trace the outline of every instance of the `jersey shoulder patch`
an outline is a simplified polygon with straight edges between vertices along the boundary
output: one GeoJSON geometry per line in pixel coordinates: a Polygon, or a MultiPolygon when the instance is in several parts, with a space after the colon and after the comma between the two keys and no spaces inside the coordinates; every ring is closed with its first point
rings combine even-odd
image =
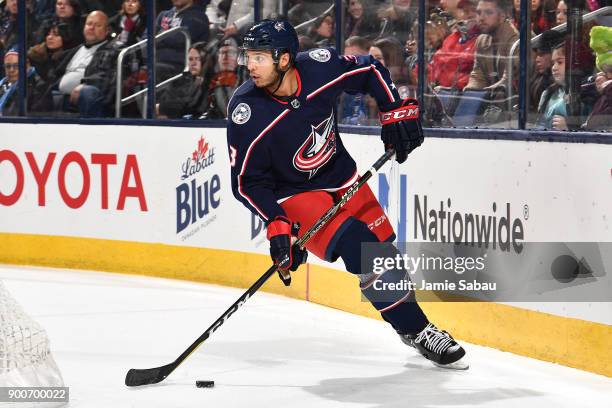
{"type": "Polygon", "coordinates": [[[296,58],[296,63],[309,63],[315,65],[322,65],[318,63],[332,63],[338,59],[338,55],[335,49],[331,48],[322,47],[313,49],[307,51],[299,52],[296,58]]]}
{"type": "Polygon", "coordinates": [[[246,124],[244,123],[248,122],[251,116],[251,110],[250,105],[244,102],[239,102],[233,109],[231,115],[231,120],[235,123],[239,125],[246,124]]]}
{"type": "Polygon", "coordinates": [[[310,58],[316,61],[321,62],[327,62],[329,61],[331,57],[331,53],[329,49],[323,48],[317,48],[319,49],[314,49],[309,51],[308,54],[310,58]]]}
{"type": "Polygon", "coordinates": [[[252,81],[248,80],[238,87],[234,93],[228,105],[228,119],[235,124],[240,125],[247,123],[251,117],[252,113],[251,98],[256,91],[256,89],[252,81]]]}

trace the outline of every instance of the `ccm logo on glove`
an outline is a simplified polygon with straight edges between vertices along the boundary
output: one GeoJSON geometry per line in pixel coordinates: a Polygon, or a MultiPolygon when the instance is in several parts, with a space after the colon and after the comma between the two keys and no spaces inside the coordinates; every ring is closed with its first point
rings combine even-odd
{"type": "Polygon", "coordinates": [[[416,105],[409,105],[407,106],[402,106],[402,107],[392,111],[380,113],[380,121],[382,125],[398,122],[403,120],[418,119],[419,117],[419,107],[416,105]]]}

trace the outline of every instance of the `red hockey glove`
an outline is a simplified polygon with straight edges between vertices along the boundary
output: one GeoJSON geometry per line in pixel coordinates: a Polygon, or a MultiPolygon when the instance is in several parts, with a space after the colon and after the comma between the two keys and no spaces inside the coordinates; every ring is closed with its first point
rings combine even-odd
{"type": "Polygon", "coordinates": [[[403,100],[394,102],[384,106],[380,107],[380,121],[382,126],[381,137],[386,149],[393,148],[396,152],[396,159],[400,164],[406,160],[409,153],[422,144],[424,138],[419,117],[419,110],[418,101],[414,99],[405,99],[403,100]]]}
{"type": "Polygon", "coordinates": [[[290,274],[287,271],[294,271],[307,260],[307,251],[292,243],[292,238],[297,236],[299,229],[299,223],[293,223],[285,217],[278,216],[267,225],[267,237],[270,242],[270,252],[273,262],[279,266],[279,276],[285,285],[289,287],[291,280],[290,274]]]}

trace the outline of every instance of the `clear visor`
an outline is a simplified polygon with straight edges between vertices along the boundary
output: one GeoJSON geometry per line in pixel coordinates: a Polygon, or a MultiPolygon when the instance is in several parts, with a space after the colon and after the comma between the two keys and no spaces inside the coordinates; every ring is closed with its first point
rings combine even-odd
{"type": "Polygon", "coordinates": [[[248,66],[250,61],[253,66],[273,65],[274,61],[270,51],[257,50],[241,49],[238,55],[238,64],[244,66],[248,66]]]}

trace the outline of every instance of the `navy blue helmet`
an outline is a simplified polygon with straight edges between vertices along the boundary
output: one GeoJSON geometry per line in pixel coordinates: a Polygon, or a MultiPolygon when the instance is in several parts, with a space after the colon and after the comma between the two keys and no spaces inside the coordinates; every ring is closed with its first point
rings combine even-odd
{"type": "Polygon", "coordinates": [[[239,63],[246,65],[246,61],[245,54],[247,50],[268,50],[272,51],[272,56],[275,63],[278,63],[280,56],[286,52],[290,54],[291,62],[294,62],[299,49],[299,43],[296,31],[290,23],[284,20],[271,20],[267,19],[261,21],[250,28],[243,38],[243,43],[241,49],[242,53],[239,63]]]}

